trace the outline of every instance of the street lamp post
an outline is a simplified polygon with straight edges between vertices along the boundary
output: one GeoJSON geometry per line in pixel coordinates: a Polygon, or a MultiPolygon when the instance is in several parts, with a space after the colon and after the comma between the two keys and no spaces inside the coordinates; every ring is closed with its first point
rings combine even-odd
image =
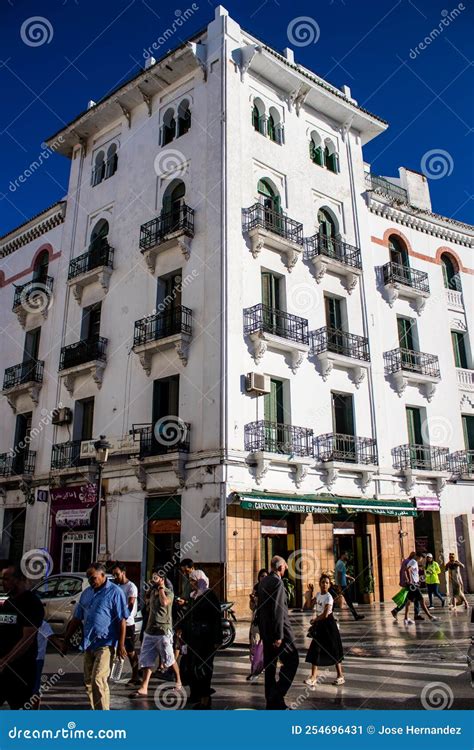
{"type": "MultiPolygon", "coordinates": [[[[96,460],[98,468],[97,473],[97,492],[98,508],[96,530],[96,550],[95,559],[98,560],[100,555],[100,541],[101,525],[102,503],[102,477],[103,467],[107,461],[109,452],[110,445],[106,440],[105,435],[101,435],[99,440],[94,443],[94,447],[96,454],[96,460]]],[[[104,523],[107,523],[106,518],[104,523]]]]}

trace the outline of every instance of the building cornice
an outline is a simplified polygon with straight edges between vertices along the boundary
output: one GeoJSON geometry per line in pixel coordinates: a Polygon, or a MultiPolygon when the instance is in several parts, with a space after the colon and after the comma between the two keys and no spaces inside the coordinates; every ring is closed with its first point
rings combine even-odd
{"type": "Polygon", "coordinates": [[[23,246],[40,237],[55,227],[64,222],[66,213],[66,201],[60,201],[30,219],[26,222],[0,238],[0,258],[4,258],[23,246]]]}
{"type": "Polygon", "coordinates": [[[445,241],[472,248],[474,244],[474,226],[438,215],[429,211],[394,202],[390,203],[369,191],[367,195],[369,211],[390,221],[439,238],[445,241]]]}

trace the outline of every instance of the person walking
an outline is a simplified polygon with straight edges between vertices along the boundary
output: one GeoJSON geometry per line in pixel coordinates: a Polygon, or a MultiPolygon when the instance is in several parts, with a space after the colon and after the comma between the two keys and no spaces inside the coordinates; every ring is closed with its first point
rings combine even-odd
{"type": "Polygon", "coordinates": [[[334,600],[338,595],[342,595],[355,620],[362,620],[365,616],[356,612],[353,602],[353,599],[351,585],[355,579],[351,576],[347,574],[347,569],[348,553],[343,551],[339,557],[335,567],[335,587],[330,586],[329,592],[334,600]]]}
{"type": "Polygon", "coordinates": [[[194,570],[189,573],[189,580],[193,596],[190,603],[178,625],[180,635],[186,646],[187,668],[190,690],[189,702],[196,704],[194,708],[200,710],[209,710],[211,706],[211,696],[213,692],[211,685],[212,680],[215,654],[222,643],[223,638],[221,610],[219,601],[214,593],[209,587],[209,580],[202,570],[194,570]]]}
{"type": "Polygon", "coordinates": [[[448,574],[449,590],[451,598],[451,605],[454,611],[456,611],[458,597],[464,604],[464,608],[468,610],[468,602],[464,593],[464,589],[461,571],[465,566],[455,558],[455,553],[449,553],[449,559],[445,566],[445,570],[448,574]]]}
{"type": "Polygon", "coordinates": [[[253,614],[249,632],[249,640],[251,671],[246,679],[252,682],[256,681],[263,670],[263,653],[259,654],[263,647],[258,627],[257,617],[258,597],[258,587],[261,580],[268,575],[267,569],[261,569],[258,573],[257,580],[249,597],[249,605],[250,609],[253,614]]]}
{"type": "Polygon", "coordinates": [[[417,601],[428,617],[432,621],[439,619],[430,613],[426,605],[424,598],[420,589],[420,576],[416,552],[412,552],[406,565],[406,569],[408,578],[408,593],[405,605],[404,625],[410,625],[415,623],[408,616],[410,603],[414,601],[415,607],[417,601]]]}
{"type": "Polygon", "coordinates": [[[274,556],[271,561],[271,573],[260,581],[257,592],[258,598],[257,620],[260,634],[263,642],[264,657],[265,690],[266,706],[267,710],[275,709],[279,710],[286,709],[285,697],[294,679],[298,666],[299,661],[298,652],[295,645],[295,638],[290,622],[286,592],[282,579],[288,567],[286,562],[281,556],[274,556]],[[278,681],[276,677],[278,660],[281,665],[278,681]]]}
{"type": "Polygon", "coordinates": [[[149,614],[141,648],[139,664],[143,674],[141,687],[129,697],[136,698],[147,696],[150,679],[158,659],[162,670],[172,669],[175,675],[176,689],[180,691],[182,687],[179,668],[175,658],[173,647],[172,610],[174,595],[172,590],[168,587],[166,579],[159,568],[155,568],[152,573],[149,603],[149,614]]]}
{"type": "Polygon", "coordinates": [[[83,630],[84,670],[84,681],[92,710],[110,710],[110,694],[108,680],[113,659],[116,653],[121,658],[125,659],[127,655],[125,647],[126,623],[129,613],[126,600],[122,590],[107,578],[105,565],[96,561],[88,569],[86,573],[89,585],[82,593],[66,632],[62,650],[65,655],[70,645],[70,639],[80,626],[83,630]]]}
{"type": "Polygon", "coordinates": [[[37,643],[37,635],[44,618],[44,608],[38,596],[27,588],[27,580],[19,564],[10,564],[3,570],[2,581],[7,597],[0,608],[0,706],[7,702],[11,709],[17,710],[29,703],[34,691],[36,673],[37,643]]]}
{"type": "Polygon", "coordinates": [[[433,559],[433,555],[430,553],[426,553],[425,579],[429,600],[429,605],[428,609],[434,609],[433,596],[437,597],[441,602],[443,608],[445,605],[445,599],[439,591],[439,582],[440,584],[439,576],[441,569],[438,563],[433,559]]]}
{"type": "Polygon", "coordinates": [[[324,574],[319,579],[320,592],[316,595],[315,610],[316,617],[311,622],[310,634],[312,639],[305,661],[311,664],[311,675],[304,682],[313,689],[317,682],[318,667],[326,667],[335,665],[337,673],[336,679],[333,684],[339,686],[345,683],[342,666],[343,654],[343,649],[338,626],[333,614],[333,608],[334,600],[329,591],[331,583],[328,575],[324,574]]]}
{"type": "MultiPolygon", "coordinates": [[[[414,550],[406,559],[402,560],[399,572],[399,585],[408,593],[410,585],[410,579],[407,566],[410,561],[417,558],[416,552],[414,550]]],[[[390,612],[396,621],[398,613],[404,609],[407,601],[407,596],[405,596],[400,604],[399,604],[390,612]]],[[[414,605],[415,620],[424,620],[423,616],[420,615],[420,600],[415,598],[414,605]]]]}
{"type": "Polygon", "coordinates": [[[138,608],[138,590],[136,585],[127,578],[126,568],[125,563],[115,562],[111,571],[115,581],[124,594],[127,604],[129,612],[126,623],[125,647],[132,671],[132,675],[128,683],[130,685],[140,685],[141,682],[138,676],[138,658],[135,648],[135,620],[138,608]]]}

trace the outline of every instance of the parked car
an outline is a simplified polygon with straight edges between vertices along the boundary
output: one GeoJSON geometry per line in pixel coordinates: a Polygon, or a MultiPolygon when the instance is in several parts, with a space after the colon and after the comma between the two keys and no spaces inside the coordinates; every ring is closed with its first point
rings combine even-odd
{"type": "MultiPolygon", "coordinates": [[[[41,599],[45,609],[45,618],[49,623],[55,635],[64,636],[68,625],[73,615],[75,607],[83,590],[87,588],[88,584],[86,575],[82,573],[63,573],[49,576],[32,588],[41,599]]],[[[78,649],[82,641],[82,629],[80,626],[71,639],[71,646],[78,649]]],[[[142,616],[138,610],[135,620],[135,633],[139,636],[142,625],[142,616]]],[[[113,581],[112,576],[107,577],[113,581]]]]}

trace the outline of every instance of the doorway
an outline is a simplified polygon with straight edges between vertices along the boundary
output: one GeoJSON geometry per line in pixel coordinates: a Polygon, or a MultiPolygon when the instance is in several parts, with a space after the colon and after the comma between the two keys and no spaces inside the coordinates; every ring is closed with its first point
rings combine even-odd
{"type": "MultiPolygon", "coordinates": [[[[299,537],[300,523],[298,514],[285,515],[281,514],[265,515],[261,514],[261,565],[269,572],[271,568],[271,559],[276,555],[280,556],[287,560],[299,549],[300,541],[299,537]]],[[[289,607],[297,607],[297,602],[301,602],[302,596],[301,577],[296,575],[291,565],[283,580],[287,592],[289,607]]]]}

